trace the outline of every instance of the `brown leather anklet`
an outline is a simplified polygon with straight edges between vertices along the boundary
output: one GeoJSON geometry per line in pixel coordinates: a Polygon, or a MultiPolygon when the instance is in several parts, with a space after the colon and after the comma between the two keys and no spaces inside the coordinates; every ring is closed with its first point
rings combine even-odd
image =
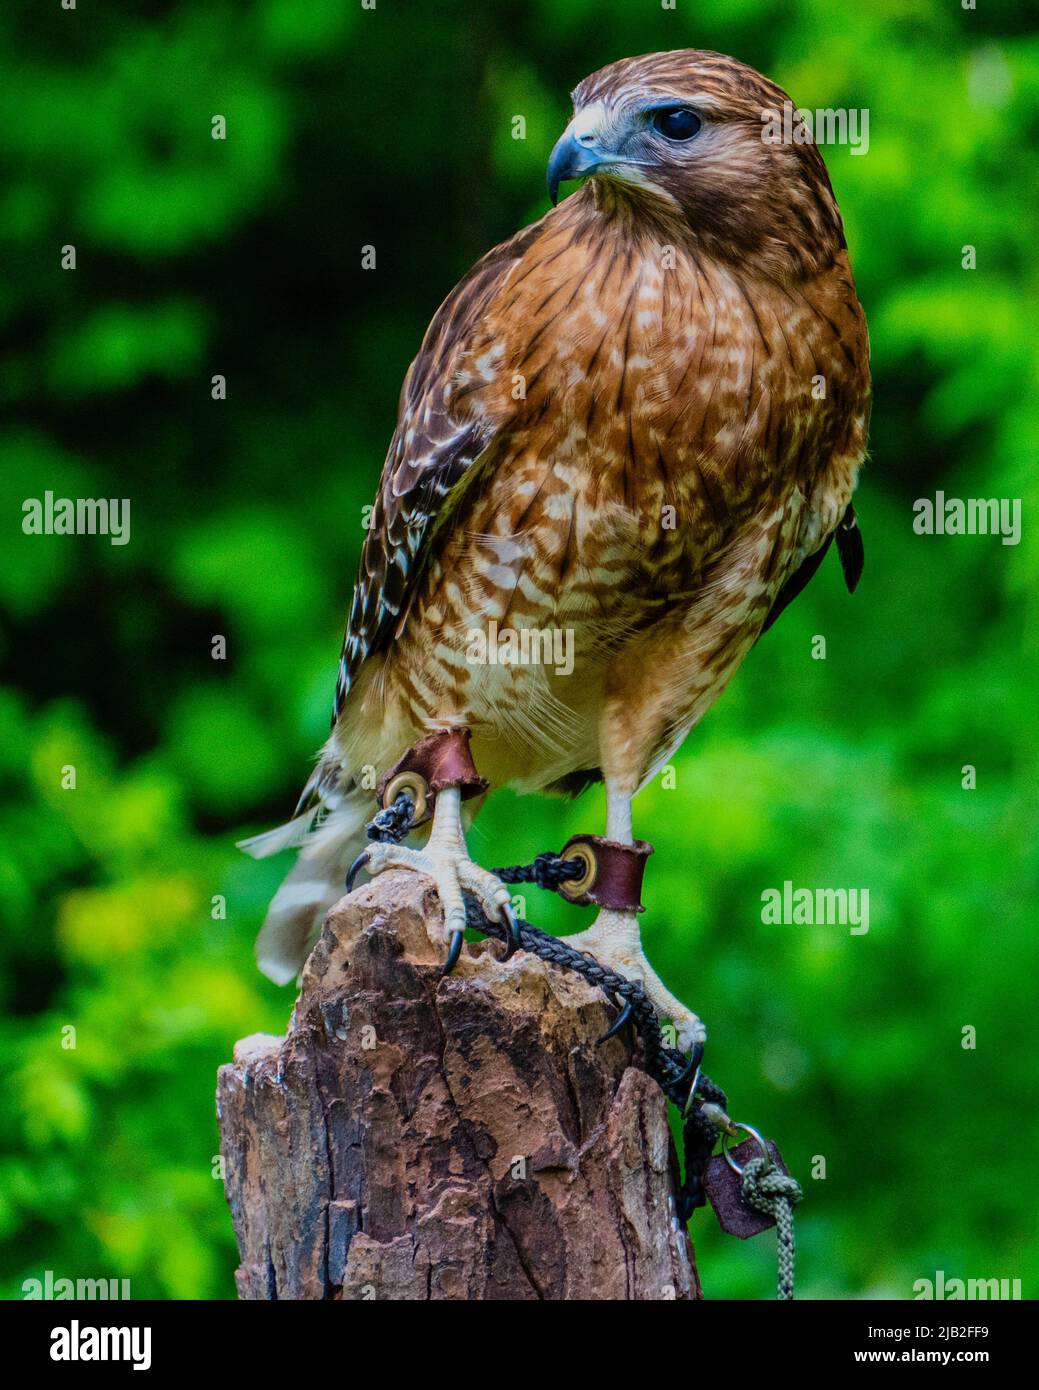
{"type": "Polygon", "coordinates": [[[469,747],[471,730],[464,728],[431,732],[413,745],[379,781],[376,788],[376,795],[382,809],[388,809],[402,792],[407,794],[414,803],[413,825],[421,824],[432,815],[437,793],[447,787],[460,787],[462,801],[485,791],[490,783],[478,774],[469,747]]]}
{"type": "Polygon", "coordinates": [[[653,846],[642,840],[629,844],[616,843],[595,835],[575,835],[569,840],[560,853],[562,859],[583,859],[588,869],[580,879],[561,882],[558,891],[568,900],[579,905],[593,904],[614,910],[640,912],[645,910],[641,903],[641,892],[646,860],[654,851],[653,846]]]}

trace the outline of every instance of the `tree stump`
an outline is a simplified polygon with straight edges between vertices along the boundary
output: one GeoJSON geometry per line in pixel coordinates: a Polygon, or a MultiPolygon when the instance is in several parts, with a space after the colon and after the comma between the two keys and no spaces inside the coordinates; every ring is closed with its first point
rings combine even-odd
{"type": "Polygon", "coordinates": [[[235,1278],[242,1299],[687,1299],[701,1297],[690,1242],[673,1214],[677,1168],[664,1097],[655,1083],[631,1062],[631,1044],[620,1037],[596,1046],[614,1011],[588,982],[521,952],[504,964],[496,941],[467,946],[453,975],[439,979],[443,952],[429,941],[425,921],[443,919],[429,879],[395,871],[381,876],[334,906],[306,968],[287,1036],[255,1035],[237,1044],[232,1062],[219,1071],[217,1101],[229,1203],[242,1261],[235,1278]]]}

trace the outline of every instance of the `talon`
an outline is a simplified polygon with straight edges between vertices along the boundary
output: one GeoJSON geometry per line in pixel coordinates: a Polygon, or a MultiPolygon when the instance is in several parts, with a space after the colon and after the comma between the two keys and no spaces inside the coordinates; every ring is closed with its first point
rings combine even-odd
{"type": "Polygon", "coordinates": [[[700,1081],[701,1068],[698,1063],[696,1072],[691,1082],[683,1110],[683,1119],[688,1116],[694,1105],[697,1091],[700,1081]]]}
{"type": "MultiPolygon", "coordinates": [[[[677,1088],[684,1084],[687,1079],[694,1076],[700,1067],[704,1051],[704,1043],[697,1043],[693,1049],[689,1061],[683,1070],[671,1085],[677,1088]]],[[[690,1092],[690,1101],[693,1096],[690,1092]]]]}
{"type": "Polygon", "coordinates": [[[352,892],[355,879],[360,869],[368,863],[370,855],[370,851],[366,848],[357,857],[351,865],[346,876],[345,884],[347,892],[352,892]]]}
{"type": "Polygon", "coordinates": [[[633,1012],[633,1005],[629,1002],[625,1002],[621,1011],[611,1026],[597,1041],[597,1045],[601,1045],[619,1033],[630,1020],[633,1012]]]}
{"type": "MultiPolygon", "coordinates": [[[[643,953],[636,910],[603,908],[592,927],[567,939],[569,949],[590,955],[600,966],[640,987],[659,1025],[669,1021],[672,1026],[663,1030],[661,1043],[674,1032],[678,1044],[663,1047],[669,1078],[666,1088],[670,1094],[674,1088],[688,1083],[700,1059],[699,1047],[706,1036],[706,1031],[698,1017],[667,989],[643,953]],[[690,1066],[685,1054],[688,1048],[693,1054],[690,1066]],[[670,1080],[672,1074],[681,1080],[670,1080]]],[[[640,1026],[642,1004],[636,999],[635,1026],[640,1026]]],[[[626,996],[632,992],[624,988],[626,996]]]]}
{"type": "Polygon", "coordinates": [[[522,945],[518,920],[510,904],[506,902],[501,905],[500,914],[506,925],[508,931],[505,954],[502,959],[507,961],[522,945]]]}
{"type": "Polygon", "coordinates": [[[453,971],[460,957],[464,936],[463,930],[454,930],[452,934],[448,953],[440,972],[440,978],[445,977],[453,971]]]}

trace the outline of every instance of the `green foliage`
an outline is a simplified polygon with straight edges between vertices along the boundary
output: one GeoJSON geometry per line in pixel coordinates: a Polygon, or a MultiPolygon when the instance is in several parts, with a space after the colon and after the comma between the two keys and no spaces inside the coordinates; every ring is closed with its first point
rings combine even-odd
{"type": "MultiPolygon", "coordinates": [[[[239,1035],[283,1028],[292,1000],[255,973],[251,942],[284,864],[244,860],[234,840],[285,818],[325,731],[353,568],[404,370],[436,305],[475,258],[545,208],[541,172],[577,79],[622,55],[690,44],[732,52],[775,76],[802,105],[869,107],[870,151],[826,150],[872,332],[876,390],[872,458],[859,495],[868,569],[851,600],[832,561],[759,647],[677,760],[674,788],[658,780],[637,803],[637,830],[657,847],[648,877],[647,949],[664,977],[711,1025],[709,1070],[730,1092],[734,1114],[776,1135],[808,1191],[799,1230],[805,1295],[910,1297],[917,1277],[1021,1277],[1035,1294],[1036,1207],[1031,1195],[1036,816],[1037,368],[1026,347],[1034,328],[1038,45],[1012,4],[965,9],[934,0],[835,7],[827,0],[709,0],[668,11],[648,0],[361,4],[332,0],[195,0],[62,10],[56,2],[1,16],[1,325],[15,344],[0,379],[7,424],[0,446],[5,562],[0,571],[0,901],[2,1290],[15,1298],[31,1275],[131,1277],[134,1296],[233,1297],[234,1244],[215,1176],[214,1073],[239,1035]],[[934,492],[1023,498],[1022,541],[913,535],[911,503],[934,492]],[[48,490],[70,497],[131,497],[132,541],[21,534],[21,503],[48,490]],[[870,932],[762,924],[761,891],[794,884],[870,887],[870,932]],[[361,245],[378,247],[378,271],[361,270],[361,245]],[[211,398],[212,375],[227,376],[227,401],[211,398]],[[810,659],[813,635],[827,636],[827,659],[810,659]],[[977,270],[961,269],[963,245],[977,246],[977,270]],[[810,1178],[813,1155],[827,1157],[826,1181],[810,1178]],[[963,765],[977,766],[977,790],[961,788],[963,765]],[[515,114],[527,117],[527,141],[511,139],[515,114]],[[59,268],[64,245],[76,246],[76,270],[59,268]],[[211,139],[213,115],[226,117],[227,140],[211,139]]],[[[573,806],[498,796],[475,828],[472,849],[486,863],[522,859],[600,821],[594,795],[573,806]]],[[[702,1275],[711,1296],[766,1297],[771,1246],[721,1238],[709,1213],[696,1220],[702,1275]]],[[[568,931],[582,914],[531,896],[532,919],[568,931]]]]}

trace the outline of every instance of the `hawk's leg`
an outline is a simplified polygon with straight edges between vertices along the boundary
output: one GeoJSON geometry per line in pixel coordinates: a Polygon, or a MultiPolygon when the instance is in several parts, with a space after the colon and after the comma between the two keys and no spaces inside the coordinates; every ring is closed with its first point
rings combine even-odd
{"type": "Polygon", "coordinates": [[[349,888],[358,869],[363,866],[373,876],[388,869],[408,869],[426,874],[434,880],[444,915],[443,927],[429,930],[435,944],[449,943],[443,974],[448,973],[458,961],[466,925],[466,912],[463,893],[473,894],[487,918],[504,922],[510,928],[510,954],[516,943],[517,928],[511,905],[511,893],[495,875],[475,864],[468,856],[461,820],[461,790],[457,787],[445,787],[437,794],[430,836],[421,850],[390,843],[374,843],[355,862],[347,882],[349,888]]]}
{"type": "MultiPolygon", "coordinates": [[[[668,990],[654,970],[643,951],[637,912],[603,907],[590,928],[567,939],[568,945],[591,954],[602,963],[625,977],[640,982],[658,1014],[675,1026],[678,1048],[688,1052],[706,1039],[706,1030],[700,1019],[668,990]]],[[[631,797],[608,789],[606,838],[616,843],[633,844],[631,797]]]]}
{"type": "Polygon", "coordinates": [[[706,1039],[706,1030],[700,1019],[668,990],[654,970],[643,951],[637,913],[603,908],[590,928],[567,939],[567,945],[588,953],[617,973],[642,984],[661,1020],[670,1020],[674,1026],[678,1048],[687,1052],[706,1039]]]}

